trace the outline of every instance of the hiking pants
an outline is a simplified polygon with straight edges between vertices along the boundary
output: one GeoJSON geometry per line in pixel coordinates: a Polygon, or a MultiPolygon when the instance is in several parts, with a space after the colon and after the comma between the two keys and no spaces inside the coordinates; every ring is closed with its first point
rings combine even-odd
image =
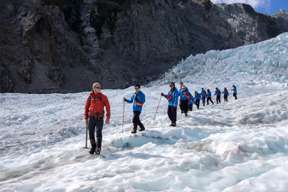
{"type": "Polygon", "coordinates": [[[209,100],[213,105],[214,103],[211,97],[207,97],[207,105],[209,105],[209,100]]]}
{"type": "Polygon", "coordinates": [[[101,148],[102,142],[102,137],[103,121],[103,117],[89,117],[88,127],[89,131],[89,136],[92,149],[96,150],[95,149],[96,147],[99,148],[101,148]],[[96,131],[97,143],[95,140],[95,129],[96,131]]]}
{"type": "Polygon", "coordinates": [[[216,96],[216,102],[217,104],[221,103],[221,96],[216,96]]]}
{"type": "Polygon", "coordinates": [[[187,114],[188,112],[189,105],[189,101],[187,100],[182,100],[181,99],[180,104],[181,113],[187,114]]]}
{"type": "Polygon", "coordinates": [[[168,116],[171,121],[171,123],[176,124],[177,118],[177,107],[169,106],[168,107],[168,116]]]}
{"type": "Polygon", "coordinates": [[[138,124],[141,129],[145,129],[143,124],[142,123],[140,119],[140,116],[141,112],[139,111],[133,111],[134,116],[133,117],[133,122],[134,128],[132,129],[137,130],[138,124]]]}

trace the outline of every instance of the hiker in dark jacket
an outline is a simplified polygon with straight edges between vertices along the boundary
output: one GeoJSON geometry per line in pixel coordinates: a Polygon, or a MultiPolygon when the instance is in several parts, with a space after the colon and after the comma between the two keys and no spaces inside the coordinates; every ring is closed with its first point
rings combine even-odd
{"type": "Polygon", "coordinates": [[[228,102],[228,98],[229,94],[228,90],[225,86],[223,93],[224,97],[224,101],[227,102],[228,102]]]}
{"type": "Polygon", "coordinates": [[[214,106],[214,103],[212,99],[212,94],[210,90],[211,89],[207,89],[207,105],[209,105],[209,100],[214,106]]]}
{"type": "Polygon", "coordinates": [[[202,88],[201,93],[202,105],[205,106],[206,101],[207,93],[204,88],[202,88]]]}
{"type": "Polygon", "coordinates": [[[221,103],[221,92],[216,86],[215,93],[214,95],[216,96],[216,102],[217,104],[221,103]]]}

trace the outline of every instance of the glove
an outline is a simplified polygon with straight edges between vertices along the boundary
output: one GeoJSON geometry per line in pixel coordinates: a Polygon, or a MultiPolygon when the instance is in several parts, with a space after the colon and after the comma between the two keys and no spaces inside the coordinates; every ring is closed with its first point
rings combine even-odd
{"type": "Polygon", "coordinates": [[[164,96],[164,93],[161,93],[161,96],[164,96]]]}
{"type": "Polygon", "coordinates": [[[110,119],[106,119],[105,122],[105,124],[108,124],[106,125],[110,124],[110,119]]]}
{"type": "Polygon", "coordinates": [[[127,100],[124,96],[123,101],[127,102],[127,100]]]}

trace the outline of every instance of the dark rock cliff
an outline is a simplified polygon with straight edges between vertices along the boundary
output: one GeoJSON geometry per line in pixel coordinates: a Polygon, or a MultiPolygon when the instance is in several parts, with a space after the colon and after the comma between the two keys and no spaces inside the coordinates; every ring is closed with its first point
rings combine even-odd
{"type": "Polygon", "coordinates": [[[202,53],[212,49],[225,49],[266,40],[288,30],[288,14],[282,13],[272,17],[254,12],[252,7],[243,4],[225,5],[214,5],[208,0],[56,0],[1,0],[0,7],[0,19],[1,23],[0,34],[0,92],[55,92],[80,91],[89,89],[92,81],[101,81],[106,88],[124,87],[135,82],[147,82],[154,79],[174,65],[180,60],[192,54],[202,53]]]}

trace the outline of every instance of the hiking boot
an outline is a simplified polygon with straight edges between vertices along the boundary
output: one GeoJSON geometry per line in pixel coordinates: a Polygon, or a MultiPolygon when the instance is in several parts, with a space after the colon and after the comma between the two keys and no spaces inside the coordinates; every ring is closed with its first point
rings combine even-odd
{"type": "Polygon", "coordinates": [[[133,134],[134,134],[138,131],[135,129],[134,129],[130,132],[133,134]]]}
{"type": "Polygon", "coordinates": [[[143,128],[140,128],[139,132],[140,130],[140,132],[145,130],[144,126],[143,128]]]}
{"type": "Polygon", "coordinates": [[[89,152],[90,154],[94,154],[95,150],[96,147],[94,146],[92,146],[89,152]]]}
{"type": "Polygon", "coordinates": [[[95,154],[98,155],[100,154],[101,150],[101,148],[96,148],[95,154]]]}
{"type": "Polygon", "coordinates": [[[176,127],[176,123],[171,123],[170,126],[175,127],[176,127]]]}

